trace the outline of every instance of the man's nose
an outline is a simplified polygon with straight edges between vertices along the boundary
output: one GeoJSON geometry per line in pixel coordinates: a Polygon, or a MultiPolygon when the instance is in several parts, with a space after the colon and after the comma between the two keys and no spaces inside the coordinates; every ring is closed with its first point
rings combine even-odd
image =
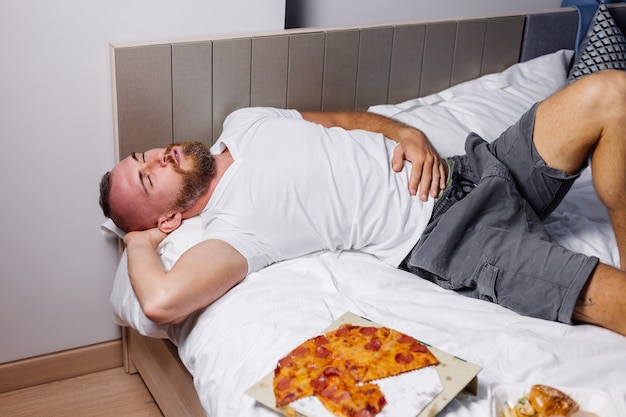
{"type": "Polygon", "coordinates": [[[150,153],[146,159],[146,166],[153,169],[156,168],[163,167],[167,166],[167,160],[165,150],[155,150],[150,153]]]}

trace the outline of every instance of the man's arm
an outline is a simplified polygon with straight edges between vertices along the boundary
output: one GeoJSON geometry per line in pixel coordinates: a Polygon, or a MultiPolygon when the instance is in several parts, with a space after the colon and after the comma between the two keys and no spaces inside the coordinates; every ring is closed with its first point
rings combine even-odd
{"type": "Polygon", "coordinates": [[[405,160],[410,161],[413,165],[409,181],[409,191],[412,195],[416,194],[419,186],[421,200],[425,201],[429,195],[436,197],[445,186],[447,175],[447,164],[441,158],[424,133],[418,129],[378,114],[367,112],[301,112],[302,117],[306,120],[320,124],[326,127],[340,127],[348,130],[361,129],[381,133],[386,137],[397,142],[392,161],[392,167],[397,172],[401,170],[405,160]]]}
{"type": "Polygon", "coordinates": [[[248,268],[246,259],[230,245],[220,240],[208,240],[195,245],[184,253],[169,271],[165,271],[156,250],[158,244],[167,236],[155,228],[144,232],[130,232],[124,238],[128,253],[128,268],[132,286],[146,317],[157,323],[180,323],[191,313],[212,303],[245,278],[248,268]]]}

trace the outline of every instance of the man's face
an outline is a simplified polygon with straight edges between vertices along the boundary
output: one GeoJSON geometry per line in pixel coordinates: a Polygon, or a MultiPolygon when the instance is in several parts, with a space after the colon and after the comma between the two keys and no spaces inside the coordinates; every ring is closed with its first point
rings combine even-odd
{"type": "Polygon", "coordinates": [[[196,141],[172,145],[167,148],[159,148],[140,153],[135,153],[120,162],[111,172],[111,190],[109,199],[114,222],[124,230],[142,230],[155,227],[160,216],[167,216],[174,212],[182,212],[190,207],[206,189],[214,173],[214,163],[207,147],[196,141]]]}

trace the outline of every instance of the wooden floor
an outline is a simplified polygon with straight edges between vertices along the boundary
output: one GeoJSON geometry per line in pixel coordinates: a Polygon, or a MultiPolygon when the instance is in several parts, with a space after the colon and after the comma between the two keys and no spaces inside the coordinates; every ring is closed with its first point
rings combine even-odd
{"type": "Polygon", "coordinates": [[[0,416],[21,417],[116,417],[122,416],[143,417],[164,417],[138,374],[128,375],[121,367],[91,374],[14,391],[0,394],[0,416]]]}

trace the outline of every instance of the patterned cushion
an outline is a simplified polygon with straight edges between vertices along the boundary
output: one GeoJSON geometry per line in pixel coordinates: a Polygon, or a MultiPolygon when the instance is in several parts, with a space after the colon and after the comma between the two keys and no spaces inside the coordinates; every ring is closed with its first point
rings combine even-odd
{"type": "Polygon", "coordinates": [[[606,5],[601,4],[595,14],[593,19],[590,24],[586,37],[581,44],[580,52],[573,65],[568,77],[568,81],[572,82],[588,74],[605,69],[617,69],[626,70],[626,38],[617,26],[606,5]]]}

